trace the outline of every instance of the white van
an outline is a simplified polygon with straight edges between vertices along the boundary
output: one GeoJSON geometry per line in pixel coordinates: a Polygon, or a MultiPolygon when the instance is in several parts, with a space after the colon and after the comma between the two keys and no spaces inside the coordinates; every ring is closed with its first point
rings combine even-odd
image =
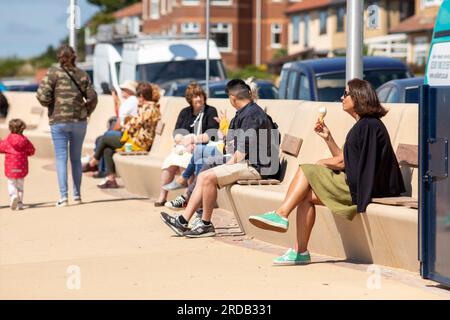
{"type": "Polygon", "coordinates": [[[96,91],[100,93],[110,93],[110,90],[114,87],[118,91],[119,83],[120,65],[122,61],[122,53],[123,43],[114,44],[112,43],[98,43],[95,47],[93,61],[93,81],[96,91]]]}
{"type": "MultiPolygon", "coordinates": [[[[206,76],[206,41],[202,39],[144,39],[131,43],[125,43],[123,50],[120,77],[120,83],[129,80],[146,81],[159,84],[165,91],[173,81],[205,80],[206,76]]],[[[222,80],[226,78],[225,70],[221,58],[221,56],[214,41],[210,40],[210,76],[211,80],[222,80]]]]}

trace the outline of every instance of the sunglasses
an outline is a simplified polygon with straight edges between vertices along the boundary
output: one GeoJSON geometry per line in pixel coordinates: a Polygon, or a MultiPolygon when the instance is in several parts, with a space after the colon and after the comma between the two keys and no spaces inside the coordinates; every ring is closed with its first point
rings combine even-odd
{"type": "Polygon", "coordinates": [[[345,98],[351,95],[351,93],[349,91],[345,90],[343,94],[344,99],[345,98]]]}

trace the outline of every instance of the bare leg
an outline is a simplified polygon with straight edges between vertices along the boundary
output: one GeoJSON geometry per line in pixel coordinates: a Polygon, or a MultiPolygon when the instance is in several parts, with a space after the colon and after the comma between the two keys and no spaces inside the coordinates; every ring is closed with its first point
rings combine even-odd
{"type": "Polygon", "coordinates": [[[284,200],[282,204],[276,211],[276,213],[283,217],[287,218],[292,210],[303,201],[308,194],[310,192],[311,188],[308,181],[300,167],[296,174],[289,187],[288,191],[284,200]]]}
{"type": "Polygon", "coordinates": [[[89,162],[90,166],[94,167],[94,166],[98,165],[99,161],[97,160],[96,160],[93,156],[89,162]]]}
{"type": "Polygon", "coordinates": [[[203,210],[202,219],[205,221],[210,221],[217,198],[217,185],[218,183],[216,174],[212,171],[205,171],[203,179],[203,210]]]}
{"type": "Polygon", "coordinates": [[[203,187],[204,183],[203,182],[206,170],[205,172],[201,172],[197,178],[197,181],[194,189],[190,197],[186,208],[183,214],[182,214],[184,218],[188,221],[189,221],[197,209],[201,206],[202,202],[203,192],[203,187]]]}
{"type": "Polygon", "coordinates": [[[308,244],[310,237],[315,221],[316,213],[315,209],[315,205],[321,205],[321,202],[316,196],[312,190],[310,190],[305,199],[298,205],[297,210],[297,215],[296,219],[297,225],[297,241],[295,245],[295,250],[300,253],[307,251],[308,244]]]}
{"type": "Polygon", "coordinates": [[[107,176],[107,180],[110,181],[116,181],[116,174],[110,174],[107,176]]]}
{"type": "Polygon", "coordinates": [[[179,168],[176,166],[171,166],[168,168],[163,170],[161,176],[161,182],[160,195],[157,202],[161,202],[166,201],[168,192],[161,187],[171,182],[179,168]]]}

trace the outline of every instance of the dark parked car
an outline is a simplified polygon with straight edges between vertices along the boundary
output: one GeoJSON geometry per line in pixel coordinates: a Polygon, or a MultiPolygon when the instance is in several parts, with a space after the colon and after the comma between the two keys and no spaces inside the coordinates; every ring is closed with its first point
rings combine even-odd
{"type": "Polygon", "coordinates": [[[381,86],[377,89],[377,93],[381,103],[419,103],[419,87],[424,84],[424,77],[415,77],[413,78],[404,79],[398,80],[393,80],[386,83],[381,86]]]}
{"type": "MultiPolygon", "coordinates": [[[[346,58],[325,58],[286,63],[283,67],[280,78],[279,99],[294,99],[314,101],[323,101],[332,102],[339,101],[346,86],[346,58]]],[[[408,78],[413,76],[405,64],[399,60],[385,57],[364,57],[363,61],[364,67],[364,79],[370,82],[375,89],[390,80],[408,78]]]]}
{"type": "Polygon", "coordinates": [[[24,84],[22,85],[13,85],[7,86],[8,91],[14,91],[31,92],[36,92],[39,86],[38,84],[24,84]]]}
{"type": "MultiPolygon", "coordinates": [[[[258,94],[260,99],[278,99],[278,90],[276,86],[271,82],[266,80],[255,80],[258,88],[258,94]]],[[[209,83],[209,89],[208,98],[228,98],[225,92],[226,85],[229,80],[222,81],[213,81],[209,83]]],[[[174,82],[171,86],[167,91],[165,95],[168,96],[175,96],[184,97],[186,89],[190,82],[183,81],[185,82],[174,82]]],[[[199,81],[198,83],[205,89],[205,81],[199,81]]]]}

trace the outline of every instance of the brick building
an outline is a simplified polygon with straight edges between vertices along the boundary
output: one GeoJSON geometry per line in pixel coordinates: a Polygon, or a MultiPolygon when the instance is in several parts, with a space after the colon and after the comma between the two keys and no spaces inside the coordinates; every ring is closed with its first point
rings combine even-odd
{"type": "MultiPolygon", "coordinates": [[[[274,54],[281,49],[287,49],[287,33],[288,19],[285,13],[290,4],[299,1],[289,0],[211,0],[210,15],[210,26],[211,38],[215,40],[223,58],[224,64],[230,68],[241,67],[250,64],[265,64],[272,60],[274,54]]],[[[205,8],[206,0],[143,0],[143,33],[150,34],[205,36],[205,8]]]]}

